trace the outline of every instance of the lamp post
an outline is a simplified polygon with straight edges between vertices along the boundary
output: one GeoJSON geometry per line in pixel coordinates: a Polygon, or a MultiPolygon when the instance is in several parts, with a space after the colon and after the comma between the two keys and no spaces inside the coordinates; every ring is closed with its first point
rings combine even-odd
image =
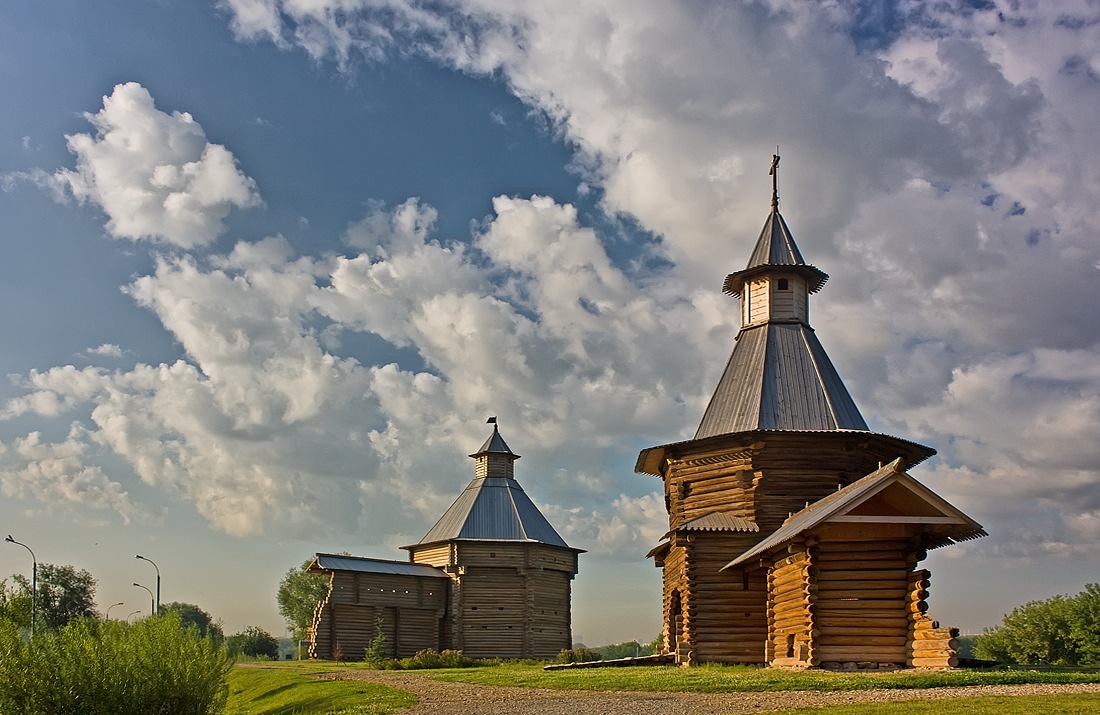
{"type": "Polygon", "coordinates": [[[119,603],[115,603],[108,607],[107,612],[106,610],[105,620],[110,620],[109,614],[111,609],[117,606],[122,605],[125,603],[123,602],[117,602],[119,603]]]}
{"type": "Polygon", "coordinates": [[[22,546],[30,552],[32,559],[32,607],[31,630],[32,637],[35,632],[37,595],[37,561],[33,551],[26,544],[17,541],[9,534],[4,541],[22,546]]]}
{"type": "Polygon", "coordinates": [[[137,614],[141,614],[141,610],[139,609],[134,611],[127,615],[126,619],[128,623],[130,619],[130,618],[137,614]]]}
{"type": "Polygon", "coordinates": [[[147,561],[153,565],[156,571],[156,593],[154,615],[159,615],[161,578],[159,568],[155,562],[148,558],[141,555],[136,555],[135,558],[141,560],[147,561]]]}
{"type": "Polygon", "coordinates": [[[141,588],[145,590],[149,593],[151,602],[151,611],[155,614],[155,604],[154,597],[152,592],[149,588],[135,582],[131,585],[141,588]]]}

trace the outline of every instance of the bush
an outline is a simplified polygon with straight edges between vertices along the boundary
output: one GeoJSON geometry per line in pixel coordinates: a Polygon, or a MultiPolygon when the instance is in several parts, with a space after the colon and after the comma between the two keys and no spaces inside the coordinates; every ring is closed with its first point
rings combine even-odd
{"type": "Polygon", "coordinates": [[[475,659],[465,656],[460,650],[445,650],[441,652],[429,649],[417,652],[413,657],[401,659],[386,658],[370,662],[378,669],[391,670],[407,670],[457,668],[463,668],[500,665],[500,660],[475,659]]]}
{"type": "Polygon", "coordinates": [[[572,649],[563,649],[554,660],[555,663],[569,663],[598,661],[602,659],[600,654],[592,649],[583,646],[572,649]]]}
{"type": "Polygon", "coordinates": [[[279,642],[275,637],[261,628],[252,626],[229,637],[226,642],[229,653],[232,657],[245,656],[257,659],[277,660],[279,655],[279,642]]]}
{"type": "Polygon", "coordinates": [[[0,714],[13,715],[213,715],[224,711],[228,691],[225,679],[232,664],[225,651],[193,629],[184,629],[177,614],[144,619],[133,625],[89,619],[77,619],[55,631],[37,634],[29,641],[23,641],[12,623],[0,623],[0,714]]]}
{"type": "Polygon", "coordinates": [[[1100,665],[1100,584],[1088,584],[1084,591],[1073,597],[1058,595],[1044,601],[1032,601],[1018,607],[1005,616],[1000,626],[986,629],[976,640],[974,651],[977,658],[1029,665],[1100,665]]]}

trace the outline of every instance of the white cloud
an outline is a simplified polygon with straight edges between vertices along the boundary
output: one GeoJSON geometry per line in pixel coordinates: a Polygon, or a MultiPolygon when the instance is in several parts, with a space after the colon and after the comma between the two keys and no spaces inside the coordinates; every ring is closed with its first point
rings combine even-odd
{"type": "MultiPolygon", "coordinates": [[[[898,8],[903,25],[876,50],[858,51],[853,38],[856,6],[782,2],[710,4],[592,1],[562,12],[560,3],[469,0],[434,16],[419,2],[272,2],[280,36],[293,37],[311,56],[349,67],[356,52],[374,60],[391,47],[412,48],[468,73],[502,76],[516,95],[549,118],[577,151],[587,183],[600,187],[607,213],[627,215],[660,238],[655,248],[674,263],[660,276],[618,274],[600,262],[600,238],[578,226],[554,202],[497,200],[497,218],[476,241],[506,278],[510,293],[489,299],[466,295],[477,279],[459,274],[461,290],[413,299],[386,330],[395,342],[417,347],[447,383],[521,385],[530,370],[549,388],[529,391],[523,419],[563,420],[562,442],[586,432],[673,430],[677,420],[690,425],[701,411],[695,388],[707,390],[729,345],[736,306],[714,294],[723,274],[741,266],[767,210],[766,159],[777,142],[782,145],[781,204],[805,255],[834,277],[813,304],[814,324],[871,421],[905,436],[933,440],[944,454],[931,467],[950,498],[994,491],[988,512],[1005,521],[1014,500],[1026,501],[1031,531],[993,528],[1001,548],[1052,554],[1074,541],[1095,545],[1094,508],[1077,496],[1100,480],[1100,466],[1091,450],[1098,384],[1092,370],[1100,331],[1095,305],[1100,151],[1092,120],[1100,110],[1095,84],[1100,28],[1094,5],[997,2],[980,9],[925,4],[898,8]],[[478,330],[499,330],[508,359],[471,352],[450,336],[475,336],[478,330]],[[554,410],[556,393],[591,395],[608,409],[579,415],[554,410]],[[634,407],[664,414],[652,422],[614,420],[634,407]],[[1051,494],[1033,490],[1038,471],[1051,494]],[[540,356],[522,351],[530,338],[540,356]]],[[[344,288],[364,291],[368,274],[378,302],[409,270],[392,261],[343,265],[344,288]]],[[[434,252],[463,264],[457,247],[434,252]]]]}
{"type": "Polygon", "coordinates": [[[96,134],[75,134],[67,137],[69,149],[77,158],[76,170],[62,169],[53,174],[50,181],[57,190],[70,192],[78,201],[96,204],[108,215],[107,229],[113,237],[135,240],[149,239],[186,248],[207,245],[223,231],[223,221],[232,208],[254,207],[260,200],[254,182],[240,170],[233,155],[223,146],[209,142],[201,126],[186,112],[167,114],[156,109],[150,93],[138,83],[117,84],[98,113],[84,115],[96,127],[96,134]]]}
{"type": "MultiPolygon", "coordinates": [[[[927,8],[878,51],[857,51],[848,6],[782,2],[702,4],[609,0],[574,5],[468,0],[443,13],[419,2],[224,0],[235,33],[253,42],[268,39],[347,69],[360,58],[383,60],[389,50],[414,51],[471,74],[499,77],[531,108],[552,120],[611,217],[624,215],[657,238],[636,249],[637,263],[609,259],[608,242],[560,200],[500,197],[476,236],[436,236],[436,211],[415,198],[388,210],[377,204],[344,234],[352,256],[300,256],[278,235],[209,259],[167,258],[129,287],[131,297],[155,313],[186,354],[180,362],[113,373],[65,368],[32,374],[5,416],[55,415],[90,406],[89,440],[127,461],[144,483],[181,494],[214,524],[231,533],[255,533],[274,523],[403,535],[412,528],[395,505],[429,523],[469,478],[464,454],[483,439],[480,418],[498,413],[511,444],[553,478],[524,484],[579,547],[622,551],[649,548],[665,525],[655,483],[628,473],[637,440],[669,441],[690,434],[736,333],[737,305],[717,292],[723,275],[742,266],[768,209],[767,162],[775,143],[782,144],[781,203],[805,256],[833,275],[813,306],[813,322],[872,424],[941,448],[928,470],[936,487],[987,523],[1005,554],[1065,554],[1096,544],[1098,456],[1092,444],[1100,418],[1096,276],[1100,149],[1093,137],[1100,95],[1093,86],[1100,24],[1060,19],[1097,14],[1087,3],[1066,9],[1018,2],[970,12],[927,8]],[[339,355],[342,335],[369,332],[403,353],[339,355]],[[654,254],[672,262],[659,272],[641,269],[654,254]]],[[[195,246],[214,240],[229,209],[258,201],[253,184],[188,115],[159,113],[142,87],[123,84],[92,118],[99,135],[72,138],[78,170],[54,175],[78,196],[103,206],[115,235],[195,246]]]]}

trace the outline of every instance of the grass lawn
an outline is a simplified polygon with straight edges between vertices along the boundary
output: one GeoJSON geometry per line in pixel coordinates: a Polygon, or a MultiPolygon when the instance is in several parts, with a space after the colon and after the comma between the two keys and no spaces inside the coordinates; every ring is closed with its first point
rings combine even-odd
{"type": "Polygon", "coordinates": [[[637,691],[674,691],[720,693],[729,692],[754,692],[784,690],[814,690],[818,691],[861,690],[880,688],[927,688],[956,686],[1043,683],[1100,683],[1100,673],[1028,671],[1023,670],[983,671],[972,670],[936,673],[904,671],[889,673],[838,673],[817,671],[805,672],[738,666],[701,666],[690,668],[666,667],[639,667],[545,671],[540,666],[520,665],[503,665],[494,667],[439,671],[432,676],[443,680],[488,685],[506,685],[560,689],[637,691]]]}
{"type": "MultiPolygon", "coordinates": [[[[418,671],[432,678],[493,686],[521,686],[579,690],[668,691],[722,693],[797,690],[832,691],[883,688],[930,688],[951,686],[1100,682],[1100,673],[1024,671],[965,671],[942,673],[839,673],[786,671],[752,667],[703,666],[692,668],[648,667],[545,671],[538,665],[509,665],[451,670],[418,671]]],[[[322,678],[325,673],[361,669],[364,665],[309,661],[237,665],[229,675],[230,696],[226,715],[380,715],[414,705],[415,697],[398,689],[357,681],[339,681],[322,678]]],[[[948,702],[931,700],[894,703],[871,703],[783,711],[783,715],[807,714],[830,715],[938,715],[946,710],[974,715],[1055,715],[1100,712],[1100,694],[1068,694],[1055,696],[991,696],[955,699],[948,702]]]]}
{"type": "Polygon", "coordinates": [[[364,682],[328,680],[317,676],[337,670],[349,670],[355,667],[330,663],[294,662],[290,663],[251,664],[235,666],[229,674],[229,698],[226,715],[379,715],[413,705],[416,700],[414,696],[401,690],[364,682]]]}

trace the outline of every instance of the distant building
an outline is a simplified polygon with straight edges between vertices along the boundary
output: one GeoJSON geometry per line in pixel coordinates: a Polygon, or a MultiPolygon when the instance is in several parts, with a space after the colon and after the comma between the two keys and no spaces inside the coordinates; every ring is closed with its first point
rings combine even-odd
{"type": "Polygon", "coordinates": [[[309,570],[331,575],[330,595],[316,609],[309,655],[317,658],[358,660],[381,629],[394,657],[408,657],[423,649],[458,649],[471,657],[517,659],[522,658],[550,658],[571,647],[570,584],[577,571],[577,557],[583,550],[568,547],[514,478],[514,462],[518,459],[502,438],[494,422],[493,432],[479,450],[470,456],[475,460],[475,478],[419,543],[404,547],[410,553],[408,562],[318,554],[309,570]]]}
{"type": "Polygon", "coordinates": [[[681,662],[763,663],[796,667],[909,666],[946,667],[956,664],[954,634],[926,616],[929,573],[916,568],[928,549],[986,535],[982,527],[904,472],[936,453],[931,448],[893,436],[871,432],[809,324],[809,296],[822,288],[828,274],[805,262],[778,208],[777,156],[773,160],[773,206],[746,267],[726,277],[723,291],[740,299],[741,326],[730,358],[692,440],[643,449],[635,471],[662,478],[670,526],[665,539],[649,554],[663,571],[665,643],[681,662]]]}

